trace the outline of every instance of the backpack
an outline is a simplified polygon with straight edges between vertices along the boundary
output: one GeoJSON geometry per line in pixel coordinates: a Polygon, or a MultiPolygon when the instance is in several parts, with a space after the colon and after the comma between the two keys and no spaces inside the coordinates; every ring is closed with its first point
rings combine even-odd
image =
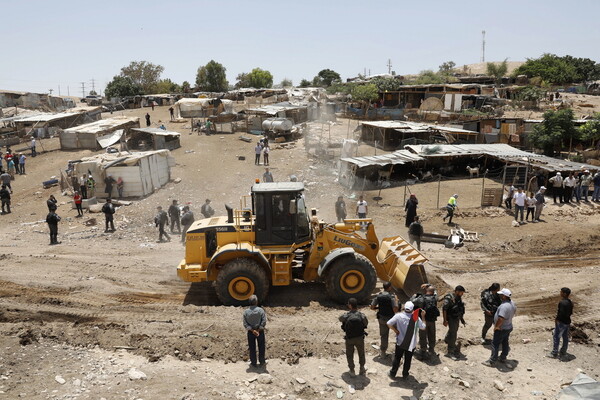
{"type": "Polygon", "coordinates": [[[376,315],[378,319],[384,319],[388,320],[394,316],[394,311],[392,305],[392,298],[390,294],[386,293],[381,293],[377,295],[378,311],[376,315]]]}
{"type": "Polygon", "coordinates": [[[425,317],[426,321],[436,321],[437,319],[440,315],[439,309],[437,307],[437,302],[435,301],[435,297],[429,297],[425,298],[424,299],[424,303],[423,308],[426,312],[426,316],[425,317]]]}
{"type": "Polygon", "coordinates": [[[362,314],[359,312],[349,312],[343,328],[346,334],[344,339],[349,339],[359,337],[363,337],[365,334],[364,330],[365,328],[362,317],[362,314]]]}

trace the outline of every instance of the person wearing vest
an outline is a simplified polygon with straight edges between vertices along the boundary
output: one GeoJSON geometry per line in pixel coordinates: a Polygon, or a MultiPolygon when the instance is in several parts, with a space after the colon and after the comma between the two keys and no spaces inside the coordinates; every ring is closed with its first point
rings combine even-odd
{"type": "Polygon", "coordinates": [[[398,311],[398,301],[394,293],[390,282],[383,282],[383,289],[373,300],[370,307],[373,310],[378,310],[376,315],[379,325],[379,331],[381,340],[380,349],[380,357],[385,359],[389,341],[389,328],[386,321],[390,320],[398,311]]]}
{"type": "Polygon", "coordinates": [[[482,329],[481,339],[481,343],[484,344],[489,343],[486,339],[487,331],[491,328],[494,323],[494,316],[497,310],[501,303],[500,296],[497,294],[500,289],[500,283],[493,283],[489,288],[481,292],[481,297],[480,306],[484,314],[484,325],[482,329]]]}
{"type": "Polygon", "coordinates": [[[423,309],[426,312],[425,319],[426,326],[424,330],[419,330],[419,345],[420,349],[419,354],[423,359],[429,359],[438,355],[435,353],[436,333],[436,325],[435,323],[440,314],[439,310],[437,306],[438,299],[435,286],[429,284],[425,284],[421,286],[425,289],[425,294],[418,294],[412,297],[411,300],[414,304],[415,308],[423,309]]]}
{"type": "Polygon", "coordinates": [[[357,309],[357,300],[351,297],[348,301],[348,308],[351,310],[339,317],[339,320],[342,324],[342,328],[345,333],[346,354],[350,375],[355,376],[354,351],[355,347],[358,354],[361,375],[366,375],[365,360],[364,338],[366,334],[365,330],[366,330],[368,323],[367,317],[357,309]]]}
{"type": "Polygon", "coordinates": [[[449,328],[444,340],[448,347],[447,356],[456,361],[461,357],[460,350],[456,343],[457,339],[457,334],[460,321],[465,327],[466,323],[464,319],[465,307],[464,303],[462,301],[462,297],[465,293],[465,289],[461,284],[455,287],[455,291],[444,296],[443,309],[443,325],[449,328]]]}

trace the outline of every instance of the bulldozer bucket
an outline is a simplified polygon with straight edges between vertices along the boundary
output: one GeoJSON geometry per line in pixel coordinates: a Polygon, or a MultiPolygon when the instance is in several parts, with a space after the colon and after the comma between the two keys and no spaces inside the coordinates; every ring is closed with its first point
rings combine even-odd
{"type": "Polygon", "coordinates": [[[403,290],[407,296],[411,296],[419,290],[421,285],[427,282],[427,277],[424,267],[424,263],[428,260],[424,256],[399,235],[394,237],[384,238],[381,243],[377,256],[377,260],[380,265],[377,269],[377,274],[380,279],[389,281],[396,289],[403,290]]]}

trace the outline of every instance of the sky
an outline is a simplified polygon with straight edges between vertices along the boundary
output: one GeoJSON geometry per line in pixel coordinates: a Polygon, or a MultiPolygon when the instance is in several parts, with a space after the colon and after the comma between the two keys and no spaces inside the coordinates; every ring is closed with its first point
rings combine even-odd
{"type": "Polygon", "coordinates": [[[343,79],[365,72],[375,74],[388,72],[388,59],[397,74],[414,74],[426,69],[436,70],[444,61],[453,61],[459,66],[481,61],[482,30],[486,31],[486,61],[521,61],[548,53],[590,58],[600,63],[600,0],[552,0],[454,1],[422,0],[362,1],[346,0],[246,1],[130,0],[76,1],[0,0],[2,51],[0,59],[0,89],[47,93],[82,96],[82,81],[87,92],[93,87],[102,91],[106,85],[128,62],[145,60],[165,67],[162,77],[181,83],[186,80],[193,84],[198,67],[213,59],[226,67],[228,80],[233,84],[237,75],[257,67],[268,70],[273,74],[275,84],[288,77],[297,85],[302,78],[311,79],[321,70],[327,68],[337,71],[343,79]]]}

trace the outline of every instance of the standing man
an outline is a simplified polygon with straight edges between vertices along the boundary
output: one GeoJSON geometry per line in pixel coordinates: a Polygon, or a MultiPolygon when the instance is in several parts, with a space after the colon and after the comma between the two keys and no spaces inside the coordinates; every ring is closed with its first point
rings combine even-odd
{"type": "Polygon", "coordinates": [[[465,290],[464,286],[459,285],[455,287],[454,292],[446,295],[443,300],[443,325],[449,328],[444,340],[448,347],[447,356],[456,361],[461,357],[460,348],[456,343],[457,339],[457,334],[459,327],[459,322],[462,322],[463,326],[467,326],[464,318],[465,310],[465,306],[462,300],[465,290]]]}
{"type": "Polygon", "coordinates": [[[368,204],[364,199],[363,195],[359,195],[359,200],[357,203],[356,211],[356,215],[360,218],[367,218],[368,210],[368,204]]]}
{"type": "Polygon", "coordinates": [[[265,172],[263,175],[263,182],[274,182],[273,176],[271,172],[270,173],[269,168],[265,168],[265,172]]]}
{"type": "Polygon", "coordinates": [[[448,225],[451,225],[455,210],[457,207],[457,202],[458,194],[455,194],[449,198],[447,206],[446,205],[447,214],[443,219],[444,223],[447,217],[448,219],[449,217],[448,225]]]}
{"type": "Polygon", "coordinates": [[[514,186],[512,184],[509,188],[508,186],[508,191],[507,196],[505,200],[505,205],[508,211],[512,209],[512,201],[514,197],[515,191],[516,190],[514,186]]]}
{"type": "Polygon", "coordinates": [[[78,191],[75,191],[74,194],[73,200],[77,210],[78,214],[77,216],[78,218],[83,216],[82,201],[82,197],[78,191]]]}
{"type": "Polygon", "coordinates": [[[185,206],[183,209],[183,214],[181,218],[182,231],[181,234],[181,242],[185,244],[186,233],[190,226],[191,226],[195,219],[193,214],[190,210],[189,206],[185,206]]]}
{"type": "Polygon", "coordinates": [[[343,222],[347,215],[346,205],[343,196],[338,196],[338,198],[335,204],[335,210],[338,223],[339,222],[343,222]]]}
{"type": "Polygon", "coordinates": [[[584,198],[582,199],[586,202],[588,202],[589,187],[591,186],[592,180],[593,179],[590,174],[589,170],[585,170],[583,174],[580,179],[580,198],[584,198]]]}
{"type": "Polygon", "coordinates": [[[116,185],[117,190],[119,199],[121,199],[123,196],[124,184],[123,178],[119,176],[117,180],[116,185]]]}
{"type": "Polygon", "coordinates": [[[424,230],[419,220],[419,216],[415,216],[413,221],[410,225],[408,231],[409,237],[409,241],[411,245],[416,242],[417,246],[417,250],[421,251],[420,245],[424,230]]]}
{"type": "Polygon", "coordinates": [[[592,201],[600,202],[600,171],[597,171],[593,178],[594,189],[592,197],[592,201]]]}
{"type": "Polygon", "coordinates": [[[387,356],[386,352],[389,344],[389,329],[387,323],[398,311],[398,301],[394,293],[390,282],[383,282],[383,291],[378,294],[373,300],[370,306],[371,310],[378,310],[376,315],[379,325],[379,329],[381,341],[380,348],[380,358],[386,358],[387,356]]]}
{"type": "Polygon", "coordinates": [[[570,203],[572,202],[572,198],[577,185],[578,180],[574,175],[572,172],[563,182],[564,186],[564,202],[566,203],[570,203]]]}
{"type": "MultiPolygon", "coordinates": [[[[516,312],[516,306],[511,299],[511,290],[504,288],[498,292],[502,301],[494,316],[494,334],[492,342],[492,350],[490,358],[483,363],[483,365],[493,367],[498,360],[502,363],[506,363],[508,354],[510,349],[509,344],[509,336],[513,329],[512,320],[516,312]],[[499,347],[502,346],[502,352],[498,358],[499,347]]],[[[513,367],[507,364],[512,369],[513,367]]]]}
{"type": "Polygon", "coordinates": [[[571,316],[573,312],[573,303],[569,298],[571,291],[568,287],[563,287],[560,291],[561,300],[558,304],[558,308],[557,315],[555,319],[555,327],[553,335],[553,349],[548,356],[552,358],[556,358],[560,355],[561,358],[566,356],[569,342],[569,333],[571,321],[571,316]],[[563,341],[559,354],[559,347],[561,336],[563,341]]]}
{"type": "Polygon", "coordinates": [[[107,176],[104,181],[105,185],[105,194],[106,192],[108,198],[112,198],[112,194],[113,186],[116,182],[112,176],[113,175],[107,175],[107,176]]]}
{"type": "Polygon", "coordinates": [[[174,116],[174,108],[171,106],[169,109],[170,116],[170,120],[173,121],[175,119],[174,116]]]}
{"type": "Polygon", "coordinates": [[[115,208],[112,202],[111,198],[107,198],[105,203],[102,207],[101,211],[105,214],[105,233],[109,232],[109,223],[111,227],[111,231],[115,232],[114,221],[115,208]]]}
{"type": "Polygon", "coordinates": [[[94,179],[92,175],[90,174],[88,177],[86,182],[87,186],[87,190],[89,198],[93,198],[95,195],[95,186],[96,184],[94,179]]]}
{"type": "Polygon", "coordinates": [[[11,177],[9,173],[7,172],[3,172],[5,173],[0,174],[0,182],[2,185],[7,187],[10,191],[12,193],[11,181],[11,177]]]}
{"type": "Polygon", "coordinates": [[[552,190],[553,200],[556,205],[556,199],[558,196],[560,203],[563,203],[563,179],[560,172],[557,172],[555,176],[550,178],[548,181],[552,186],[552,190]]]}
{"type": "Polygon", "coordinates": [[[268,145],[269,144],[266,144],[263,150],[263,155],[264,165],[269,165],[269,159],[270,149],[268,145]]]}
{"type": "Polygon", "coordinates": [[[79,177],[79,186],[82,196],[83,199],[87,199],[87,181],[86,176],[84,173],[80,179],[79,177]]]}
{"type": "Polygon", "coordinates": [[[157,206],[157,214],[154,219],[155,225],[155,226],[159,228],[159,238],[158,242],[164,242],[163,237],[164,236],[166,237],[167,241],[171,240],[169,235],[165,232],[165,228],[164,230],[165,225],[168,225],[168,217],[167,213],[163,210],[161,206],[157,206]]]}
{"type": "Polygon", "coordinates": [[[25,175],[26,174],[25,169],[26,156],[25,155],[21,153],[19,156],[19,171],[21,175],[25,175]]]}
{"type": "Polygon", "coordinates": [[[261,147],[260,142],[257,142],[257,143],[254,150],[255,152],[255,165],[260,165],[260,158],[262,150],[262,145],[261,147]]]}
{"type": "Polygon", "coordinates": [[[521,218],[521,222],[522,224],[524,220],[524,216],[525,202],[527,197],[522,188],[520,186],[517,191],[513,196],[513,198],[515,202],[515,221],[518,221],[518,216],[520,212],[521,218]]]}
{"type": "Polygon", "coordinates": [[[31,155],[32,157],[36,157],[37,153],[36,152],[36,141],[35,137],[32,137],[30,144],[31,151],[31,155]]]}
{"type": "Polygon", "coordinates": [[[389,375],[393,379],[395,378],[402,358],[404,355],[404,362],[402,374],[402,378],[408,378],[413,354],[417,341],[417,337],[416,333],[417,329],[421,331],[425,330],[426,326],[422,319],[426,314],[424,310],[418,309],[414,311],[414,305],[411,301],[407,301],[404,306],[404,312],[395,314],[387,323],[388,327],[396,333],[396,344],[394,357],[389,375]]]}
{"type": "Polygon", "coordinates": [[[179,234],[181,233],[180,216],[180,209],[178,205],[178,201],[174,199],[168,210],[168,215],[171,221],[170,230],[173,235],[174,231],[174,226],[177,225],[177,233],[179,234]]]}
{"type": "Polygon", "coordinates": [[[355,376],[354,349],[356,348],[358,355],[361,375],[366,375],[365,362],[366,362],[364,345],[365,329],[367,328],[368,322],[367,317],[357,309],[357,300],[351,297],[348,301],[348,308],[351,310],[339,317],[339,321],[342,322],[342,328],[345,333],[345,340],[346,354],[349,371],[351,376],[355,376]]]}
{"type": "Polygon", "coordinates": [[[406,217],[405,222],[405,226],[408,227],[414,222],[417,215],[418,199],[417,199],[415,194],[411,194],[405,206],[406,217]]]}
{"type": "Polygon", "coordinates": [[[146,113],[145,118],[146,122],[146,126],[149,127],[150,127],[151,123],[151,121],[149,113],[146,113]]]}
{"type": "Polygon", "coordinates": [[[258,306],[258,299],[256,295],[251,295],[249,298],[249,302],[250,306],[243,312],[243,325],[247,332],[247,336],[251,366],[253,367],[257,367],[257,359],[256,348],[258,343],[258,360],[262,368],[266,365],[265,354],[265,328],[267,321],[267,317],[264,309],[258,306]]]}
{"type": "Polygon", "coordinates": [[[484,320],[485,320],[481,335],[481,343],[486,345],[486,335],[489,329],[494,323],[494,318],[496,311],[501,304],[501,300],[498,292],[500,289],[500,283],[493,283],[489,288],[481,292],[480,306],[484,314],[484,320]]]}
{"type": "Polygon", "coordinates": [[[534,195],[535,201],[535,215],[534,222],[540,222],[540,219],[542,211],[545,205],[545,195],[546,187],[542,186],[541,186],[538,192],[534,195]]]}
{"type": "Polygon", "coordinates": [[[205,203],[201,208],[201,214],[206,218],[211,218],[215,213],[214,209],[210,206],[211,200],[206,198],[205,203]]]}
{"type": "Polygon", "coordinates": [[[6,185],[3,184],[0,190],[0,198],[2,210],[2,214],[12,213],[11,212],[10,206],[11,200],[11,195],[9,190],[6,185]]]}
{"type": "Polygon", "coordinates": [[[50,210],[50,211],[47,215],[46,221],[49,227],[50,237],[50,245],[60,244],[57,239],[58,229],[58,223],[61,219],[55,212],[55,208],[54,210],[50,210]]]}

